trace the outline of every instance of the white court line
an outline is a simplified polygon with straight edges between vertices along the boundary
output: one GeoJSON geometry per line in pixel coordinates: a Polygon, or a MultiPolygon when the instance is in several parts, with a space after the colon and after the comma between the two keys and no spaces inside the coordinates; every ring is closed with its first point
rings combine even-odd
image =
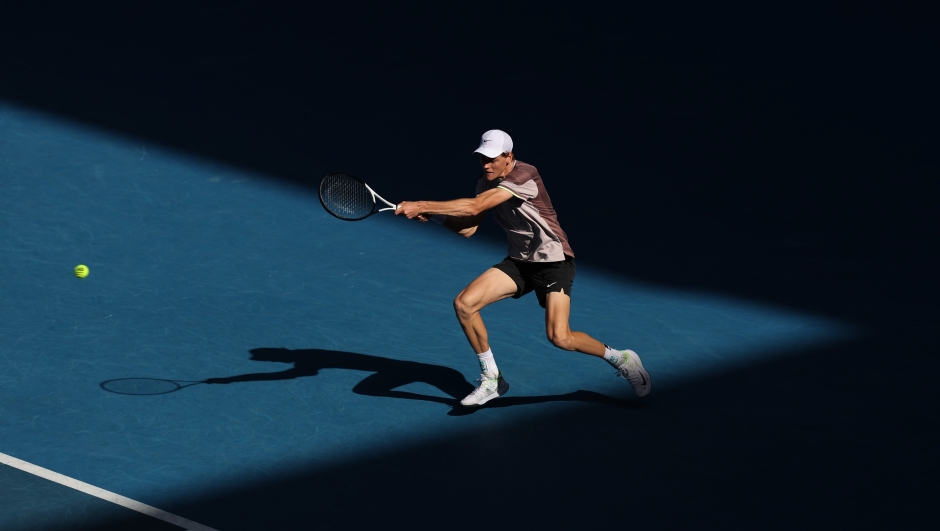
{"type": "Polygon", "coordinates": [[[16,458],[0,452],[0,463],[7,465],[93,496],[141,513],[193,531],[217,531],[217,530],[169,513],[162,510],[88,484],[16,458]]]}

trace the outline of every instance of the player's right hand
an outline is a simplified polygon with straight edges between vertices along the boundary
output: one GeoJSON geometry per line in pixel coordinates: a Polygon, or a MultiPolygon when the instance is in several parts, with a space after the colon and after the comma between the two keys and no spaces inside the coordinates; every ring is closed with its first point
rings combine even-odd
{"type": "Polygon", "coordinates": [[[403,215],[410,219],[414,219],[414,218],[422,215],[419,202],[402,201],[398,206],[394,213],[397,215],[403,215]]]}

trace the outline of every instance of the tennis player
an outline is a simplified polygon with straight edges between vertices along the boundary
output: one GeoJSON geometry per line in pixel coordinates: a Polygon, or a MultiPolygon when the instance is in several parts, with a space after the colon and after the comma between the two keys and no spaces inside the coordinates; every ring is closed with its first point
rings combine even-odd
{"type": "Polygon", "coordinates": [[[454,304],[457,317],[471,346],[477,354],[482,372],[479,386],[460,403],[467,407],[479,406],[506,393],[510,386],[497,366],[480,311],[488,305],[508,297],[519,298],[534,290],[539,303],[546,311],[546,331],[549,341],[558,348],[601,357],[617,369],[620,376],[627,379],[638,396],[646,397],[651,389],[651,380],[638,355],[632,350],[618,351],[607,346],[585,333],[569,329],[570,300],[575,272],[574,254],[560,225],[540,175],[534,166],[515,159],[511,137],[501,130],[490,130],[483,134],[478,150],[483,173],[477,182],[475,197],[448,201],[402,201],[394,214],[422,221],[432,220],[465,237],[473,236],[487,212],[492,210],[496,220],[506,232],[509,240],[509,256],[479,276],[457,295],[454,304]]]}

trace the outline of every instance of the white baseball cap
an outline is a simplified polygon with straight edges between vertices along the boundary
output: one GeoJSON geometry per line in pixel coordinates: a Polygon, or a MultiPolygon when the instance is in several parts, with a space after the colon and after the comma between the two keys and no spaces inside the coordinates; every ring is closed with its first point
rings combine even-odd
{"type": "Polygon", "coordinates": [[[500,130],[489,130],[482,135],[480,146],[473,153],[479,153],[489,158],[495,158],[504,153],[512,152],[513,144],[511,137],[506,133],[500,130]]]}

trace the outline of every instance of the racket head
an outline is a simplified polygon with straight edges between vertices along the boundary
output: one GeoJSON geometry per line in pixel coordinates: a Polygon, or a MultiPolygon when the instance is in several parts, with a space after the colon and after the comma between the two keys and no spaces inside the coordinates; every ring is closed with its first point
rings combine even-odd
{"type": "Polygon", "coordinates": [[[320,184],[319,191],[319,198],[322,205],[327,212],[341,220],[350,221],[361,220],[375,213],[375,200],[374,196],[366,184],[356,177],[345,173],[333,173],[324,177],[320,184]]]}
{"type": "Polygon", "coordinates": [[[179,381],[150,378],[121,378],[104,381],[100,384],[101,388],[109,392],[117,394],[141,396],[167,394],[198,383],[205,383],[202,381],[179,381]]]}

